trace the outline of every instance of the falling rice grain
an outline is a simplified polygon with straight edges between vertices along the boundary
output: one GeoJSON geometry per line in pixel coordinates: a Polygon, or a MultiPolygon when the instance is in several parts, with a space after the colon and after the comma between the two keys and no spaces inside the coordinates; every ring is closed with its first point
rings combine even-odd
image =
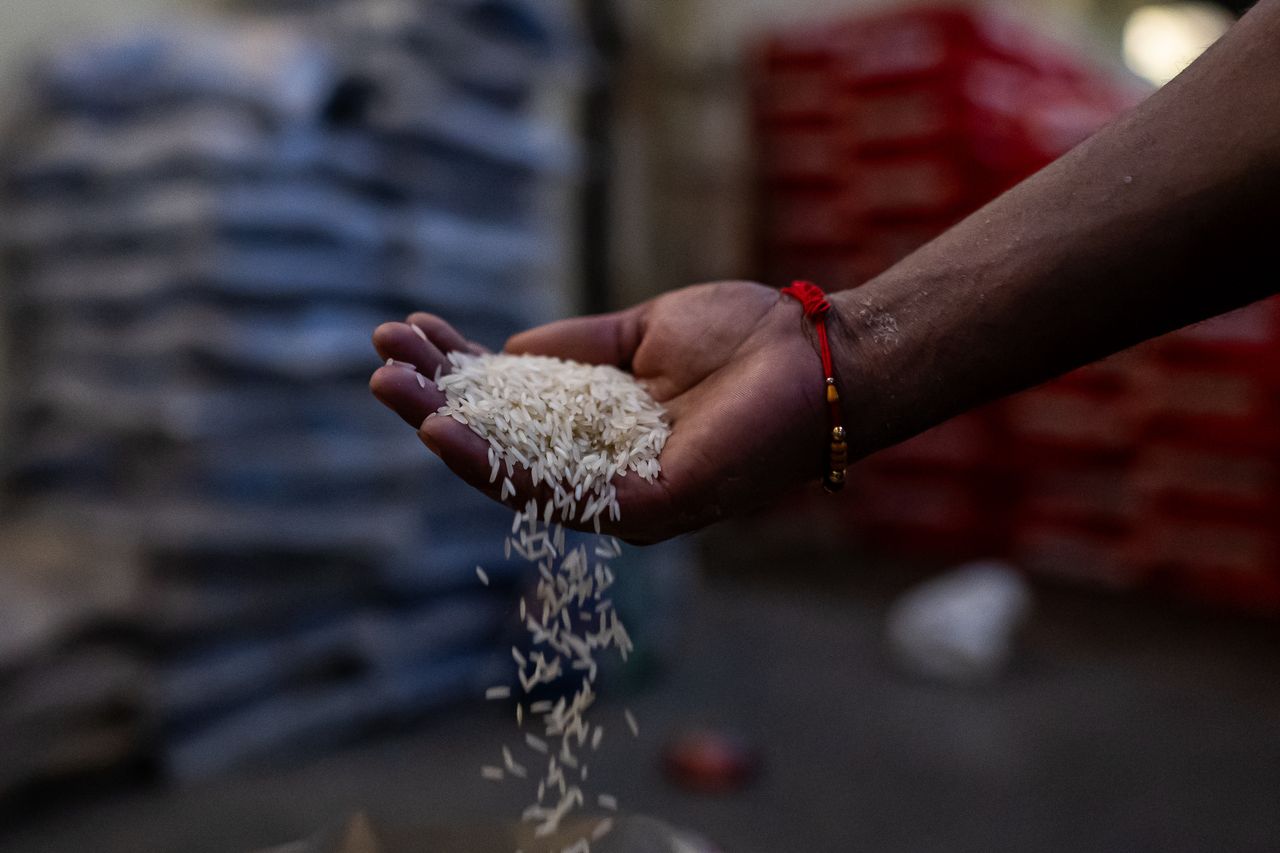
{"type": "MultiPolygon", "coordinates": [[[[566,766],[585,782],[588,770],[575,753],[589,741],[593,750],[600,746],[604,729],[586,723],[586,714],[595,699],[596,652],[613,647],[624,660],[631,650],[631,639],[603,593],[615,582],[612,570],[601,562],[590,566],[586,544],[566,553],[564,528],[551,519],[596,527],[622,518],[614,479],[632,474],[652,484],[661,473],[659,458],[670,432],[664,410],[634,378],[614,368],[579,364],[539,356],[475,355],[455,352],[448,355],[449,373],[438,367],[434,381],[446,400],[436,414],[465,424],[488,443],[491,483],[506,469],[498,489],[500,501],[516,496],[515,469],[520,466],[535,486],[546,486],[544,505],[530,500],[514,515],[510,537],[503,537],[503,554],[509,560],[513,551],[538,568],[535,608],[520,599],[520,618],[530,635],[529,657],[512,647],[519,682],[525,693],[556,682],[569,671],[583,673],[582,687],[570,696],[532,702],[528,711],[541,716],[547,740],[526,731],[525,742],[530,749],[548,756],[546,773],[537,782],[537,803],[525,810],[525,819],[539,821],[534,833],[539,838],[554,832],[570,811],[583,805],[582,791],[566,782],[566,766]],[[559,792],[559,802],[543,806],[546,791],[559,792]]],[[[620,556],[621,544],[611,537],[592,551],[597,560],[620,556]]],[[[560,853],[590,853],[586,837],[562,849],[560,853]]],[[[511,776],[524,769],[504,747],[503,760],[511,776]]],[[[595,826],[591,837],[600,838],[613,824],[608,818],[595,826]]],[[[489,766],[481,770],[485,778],[503,779],[503,769],[489,766]]],[[[600,794],[600,807],[616,811],[616,798],[600,794]]],[[[625,717],[634,737],[639,727],[628,709],[625,717]]],[[[517,726],[523,726],[524,704],[516,704],[517,726]]]]}

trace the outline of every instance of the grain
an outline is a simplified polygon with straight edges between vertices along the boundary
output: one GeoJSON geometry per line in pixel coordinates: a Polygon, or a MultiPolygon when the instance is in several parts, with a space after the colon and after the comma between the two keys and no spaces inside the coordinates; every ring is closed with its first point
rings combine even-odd
{"type": "MultiPolygon", "coordinates": [[[[546,770],[536,782],[536,801],[524,810],[523,819],[535,823],[534,836],[542,839],[556,832],[565,816],[584,804],[583,790],[567,781],[566,768],[585,784],[589,774],[582,750],[598,750],[605,730],[586,721],[596,698],[597,654],[612,649],[625,661],[633,649],[631,638],[606,593],[616,581],[608,562],[621,554],[621,544],[611,536],[568,548],[562,524],[572,521],[600,532],[604,523],[621,520],[616,480],[633,475],[652,484],[661,474],[659,457],[671,432],[663,409],[634,378],[613,367],[585,365],[540,356],[478,355],[450,353],[448,371],[436,370],[435,383],[446,399],[436,414],[464,424],[488,443],[489,482],[497,485],[499,501],[517,497],[516,481],[528,483],[545,497],[517,507],[502,551],[509,560],[513,552],[537,570],[536,599],[529,608],[522,597],[518,613],[528,636],[524,649],[512,647],[517,679],[523,692],[560,690],[559,698],[535,700],[528,705],[542,736],[526,730],[523,741],[530,751],[546,757],[546,770]]],[[[525,767],[504,746],[502,767],[483,767],[484,778],[526,777],[525,767]]],[[[596,824],[591,840],[601,838],[613,825],[609,818],[596,824]]],[[[602,809],[617,810],[616,798],[602,793],[597,800],[602,809]]],[[[590,839],[582,838],[563,850],[587,853],[590,839]]],[[[625,719],[634,736],[640,730],[629,709],[625,719]]],[[[517,726],[524,726],[524,703],[516,707],[517,726]]],[[[489,578],[477,567],[482,584],[489,578]]]]}

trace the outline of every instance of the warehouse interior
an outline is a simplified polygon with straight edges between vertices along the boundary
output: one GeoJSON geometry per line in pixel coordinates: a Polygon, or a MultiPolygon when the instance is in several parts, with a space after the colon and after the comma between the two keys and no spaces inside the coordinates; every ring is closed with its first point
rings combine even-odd
{"type": "MultiPolygon", "coordinates": [[[[369,394],[373,329],[419,310],[436,313],[491,350],[521,330],[567,316],[618,310],[700,281],[813,282],[835,292],[863,285],[1149,98],[1227,31],[1251,4],[1122,0],[987,3],[847,0],[49,0],[0,3],[0,731],[0,849],[17,853],[313,853],[587,850],[528,835],[526,786],[481,775],[522,737],[504,693],[535,570],[502,549],[512,513],[462,482],[369,394]]],[[[965,414],[852,465],[841,495],[809,489],[752,514],[655,545],[619,547],[613,601],[635,645],[628,659],[602,662],[597,716],[609,733],[594,755],[584,820],[617,822],[590,850],[743,853],[999,850],[1265,851],[1280,848],[1280,372],[1280,302],[1271,298],[1154,340],[965,414]]]]}

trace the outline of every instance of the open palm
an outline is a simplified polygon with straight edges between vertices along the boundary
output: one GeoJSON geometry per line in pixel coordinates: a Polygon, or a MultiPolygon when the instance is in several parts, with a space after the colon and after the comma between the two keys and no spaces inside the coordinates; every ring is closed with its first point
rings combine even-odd
{"type": "MultiPolygon", "coordinates": [[[[825,430],[820,369],[798,305],[763,286],[745,282],[724,282],[684,288],[622,312],[560,321],[519,334],[506,343],[506,352],[548,355],[590,363],[611,364],[632,372],[669,411],[673,432],[661,456],[662,474],[652,485],[634,476],[616,480],[621,521],[605,525],[605,531],[635,542],[659,541],[773,501],[789,489],[820,474],[825,430]]],[[[489,483],[488,443],[452,419],[432,416],[444,399],[430,381],[422,388],[413,371],[393,366],[379,369],[370,383],[374,394],[418,430],[421,438],[454,472],[496,500],[499,486],[489,483]]],[[[381,357],[409,363],[430,378],[441,365],[448,370],[448,351],[480,351],[443,320],[430,314],[414,314],[404,323],[387,323],[376,330],[373,341],[381,357]],[[418,336],[411,326],[421,328],[427,339],[418,336]]],[[[531,498],[545,500],[544,488],[534,489],[526,471],[511,478],[518,491],[507,503],[520,508],[531,498]]]]}

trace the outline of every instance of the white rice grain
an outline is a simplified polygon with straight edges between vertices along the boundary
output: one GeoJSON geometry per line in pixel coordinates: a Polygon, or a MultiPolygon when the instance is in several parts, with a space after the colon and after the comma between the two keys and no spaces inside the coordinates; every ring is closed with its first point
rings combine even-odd
{"type": "MultiPolygon", "coordinates": [[[[520,598],[519,616],[529,635],[529,654],[512,647],[518,681],[525,693],[556,683],[570,671],[583,680],[573,693],[529,704],[529,712],[539,716],[547,740],[525,731],[526,747],[547,756],[547,770],[537,782],[537,802],[525,810],[524,819],[538,822],[533,834],[540,839],[556,831],[564,817],[584,803],[582,791],[566,781],[566,767],[585,783],[588,769],[576,752],[588,744],[598,750],[604,730],[585,721],[595,698],[596,652],[614,648],[625,661],[633,646],[606,592],[614,583],[613,571],[603,561],[621,555],[621,545],[613,538],[567,551],[563,523],[576,521],[597,530],[622,518],[614,479],[634,474],[649,483],[661,476],[660,455],[671,432],[663,409],[634,378],[612,367],[586,365],[538,356],[477,355],[450,353],[448,371],[437,369],[435,383],[446,399],[436,414],[464,424],[487,441],[490,482],[498,484],[500,501],[518,495],[513,479],[518,465],[548,497],[542,505],[531,499],[514,515],[510,536],[503,538],[503,554],[509,560],[513,552],[537,568],[536,604],[532,609],[520,598]],[[559,793],[556,803],[543,805],[547,791],[559,793]]],[[[505,773],[523,778],[525,769],[504,746],[505,773]]],[[[589,853],[589,841],[583,836],[561,853],[589,853]]],[[[590,836],[597,840],[612,828],[611,819],[597,822],[590,836]]],[[[616,798],[603,794],[597,798],[602,809],[617,810],[616,798]]],[[[510,688],[489,688],[488,698],[509,698],[510,688]]],[[[503,779],[503,768],[484,767],[485,778],[503,779]]],[[[638,737],[636,718],[626,709],[627,726],[638,737]]],[[[516,704],[517,725],[523,727],[524,703],[516,704]]],[[[477,575],[487,586],[489,577],[477,566],[477,575]]]]}
{"type": "Polygon", "coordinates": [[[612,830],[614,823],[613,818],[604,818],[598,822],[591,832],[591,840],[597,841],[603,838],[612,830]]]}

